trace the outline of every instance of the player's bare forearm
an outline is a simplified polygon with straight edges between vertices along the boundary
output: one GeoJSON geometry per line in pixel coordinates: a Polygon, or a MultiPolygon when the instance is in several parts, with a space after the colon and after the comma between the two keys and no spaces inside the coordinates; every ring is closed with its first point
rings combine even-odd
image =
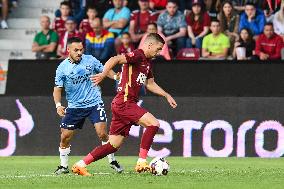
{"type": "Polygon", "coordinates": [[[91,77],[93,78],[91,79],[94,84],[97,85],[109,74],[110,70],[112,70],[113,67],[118,64],[122,64],[127,63],[127,61],[125,55],[119,55],[112,57],[105,63],[103,72],[95,75],[95,76],[91,77]]]}
{"type": "Polygon", "coordinates": [[[115,79],[114,78],[116,74],[113,70],[110,70],[107,76],[108,77],[111,79],[115,79]]]}
{"type": "Polygon", "coordinates": [[[55,104],[60,103],[61,103],[61,99],[62,89],[61,87],[54,87],[53,96],[55,104]]]}
{"type": "Polygon", "coordinates": [[[165,96],[170,95],[165,91],[156,83],[155,82],[153,78],[147,80],[146,88],[151,92],[160,96],[167,97],[165,96]]]}

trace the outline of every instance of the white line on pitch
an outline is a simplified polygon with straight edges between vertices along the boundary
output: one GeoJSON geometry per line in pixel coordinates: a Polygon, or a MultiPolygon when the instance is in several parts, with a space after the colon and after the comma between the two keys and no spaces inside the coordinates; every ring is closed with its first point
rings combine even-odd
{"type": "MultiPolygon", "coordinates": [[[[58,176],[53,174],[42,175],[38,174],[40,175],[10,175],[0,176],[0,179],[15,178],[25,178],[40,177],[53,177],[58,176]]],[[[92,173],[92,175],[109,175],[112,173],[99,172],[97,173],[92,173]]],[[[67,175],[71,175],[73,174],[69,174],[67,175]]]]}

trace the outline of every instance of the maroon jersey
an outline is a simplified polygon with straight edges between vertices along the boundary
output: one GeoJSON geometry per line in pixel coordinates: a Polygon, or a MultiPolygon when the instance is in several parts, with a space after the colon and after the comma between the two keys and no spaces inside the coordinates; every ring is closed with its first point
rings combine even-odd
{"type": "Polygon", "coordinates": [[[145,54],[144,54],[143,50],[139,49],[137,49],[132,52],[125,54],[127,61],[127,63],[122,66],[121,78],[117,89],[117,94],[113,101],[115,103],[119,104],[125,102],[138,102],[139,92],[142,86],[145,84],[146,80],[153,77],[153,74],[151,68],[150,60],[146,58],[145,54]]]}
{"type": "Polygon", "coordinates": [[[135,23],[135,27],[134,29],[135,33],[145,33],[147,29],[148,24],[156,21],[155,14],[151,13],[153,12],[149,10],[143,13],[139,10],[132,11],[130,21],[132,21],[132,19],[135,23]]]}
{"type": "Polygon", "coordinates": [[[93,31],[90,25],[90,23],[88,19],[83,19],[80,24],[79,28],[82,33],[86,35],[88,32],[92,32],[93,31]]]}
{"type": "Polygon", "coordinates": [[[64,20],[60,17],[56,17],[53,23],[53,29],[57,32],[59,36],[66,31],[65,24],[65,20],[64,20]]]}

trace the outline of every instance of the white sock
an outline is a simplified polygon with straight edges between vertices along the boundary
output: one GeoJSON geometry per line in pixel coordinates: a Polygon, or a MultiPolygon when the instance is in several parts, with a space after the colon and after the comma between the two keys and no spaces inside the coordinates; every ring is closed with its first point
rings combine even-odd
{"type": "Polygon", "coordinates": [[[137,163],[140,163],[147,162],[146,159],[140,158],[138,158],[137,163]]]}
{"type": "Polygon", "coordinates": [[[68,167],[68,162],[69,156],[71,149],[70,151],[70,146],[67,148],[63,149],[59,147],[60,157],[61,163],[60,165],[64,167],[68,167]]]}
{"type": "Polygon", "coordinates": [[[87,166],[83,160],[81,160],[75,164],[78,165],[80,167],[86,167],[87,166]]]}
{"type": "MultiPolygon", "coordinates": [[[[107,155],[109,163],[113,162],[111,161],[116,161],[114,154],[114,153],[107,155]]],[[[108,143],[109,142],[103,142],[102,140],[102,145],[104,145],[108,143]]]]}

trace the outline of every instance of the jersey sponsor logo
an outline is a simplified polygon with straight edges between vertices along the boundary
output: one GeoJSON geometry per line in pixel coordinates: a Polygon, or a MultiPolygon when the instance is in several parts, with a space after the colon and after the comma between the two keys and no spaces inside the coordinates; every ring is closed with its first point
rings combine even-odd
{"type": "Polygon", "coordinates": [[[136,82],[140,83],[141,84],[145,84],[147,77],[145,74],[140,72],[136,80],[136,82]]]}
{"type": "Polygon", "coordinates": [[[86,69],[87,71],[91,71],[92,70],[92,66],[88,65],[87,64],[86,69]]]}
{"type": "Polygon", "coordinates": [[[133,57],[134,56],[134,52],[130,52],[126,54],[130,57],[133,57]]]}
{"type": "Polygon", "coordinates": [[[123,91],[122,90],[122,87],[118,87],[117,90],[119,92],[123,91]]]}
{"type": "Polygon", "coordinates": [[[76,78],[70,78],[72,79],[72,83],[75,85],[76,84],[80,84],[86,82],[84,81],[88,81],[91,74],[85,74],[85,75],[74,77],[76,78]]]}

